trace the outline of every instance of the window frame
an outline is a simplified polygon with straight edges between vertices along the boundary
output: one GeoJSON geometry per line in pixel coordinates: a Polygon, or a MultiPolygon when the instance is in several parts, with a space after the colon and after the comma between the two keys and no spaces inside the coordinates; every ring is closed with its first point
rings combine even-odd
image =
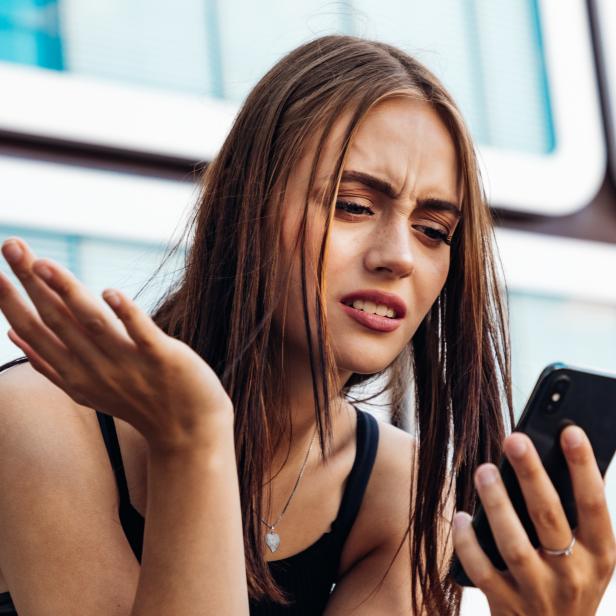
{"type": "Polygon", "coordinates": [[[575,300],[599,303],[616,307],[616,285],[610,283],[616,270],[616,244],[575,239],[516,230],[499,227],[496,231],[496,245],[503,267],[507,288],[513,291],[567,298],[575,300]]]}
{"type": "Polygon", "coordinates": [[[612,0],[592,0],[592,4],[597,37],[597,44],[601,61],[601,70],[602,88],[605,101],[604,108],[606,115],[606,128],[608,140],[608,147],[611,153],[610,159],[611,163],[610,169],[612,180],[616,184],[616,39],[615,32],[608,29],[607,24],[612,24],[612,29],[616,31],[616,3],[612,0]]]}
{"type": "MultiPolygon", "coordinates": [[[[240,106],[218,100],[108,82],[65,73],[0,63],[0,81],[5,85],[0,110],[0,129],[16,134],[191,161],[211,160],[216,155],[240,106]]],[[[539,0],[547,75],[551,97],[557,147],[552,152],[541,155],[483,147],[477,151],[490,205],[508,210],[552,216],[568,215],[586,206],[597,192],[605,175],[606,153],[593,55],[589,17],[584,0],[539,0]]],[[[0,157],[0,178],[5,194],[19,195],[19,207],[8,207],[5,199],[0,207],[0,215],[5,224],[69,229],[78,233],[129,236],[136,240],[165,240],[170,221],[186,206],[187,188],[183,183],[135,177],[133,186],[122,174],[94,170],[84,171],[61,165],[51,165],[0,157]],[[164,222],[149,214],[125,230],[110,224],[118,216],[136,221],[143,211],[138,202],[154,203],[164,222]],[[53,216],[43,214],[29,204],[46,203],[53,216]],[[21,181],[33,172],[38,181],[21,181]],[[125,203],[136,203],[134,210],[124,207],[125,203]],[[80,211],[88,204],[87,215],[80,211]]]]}

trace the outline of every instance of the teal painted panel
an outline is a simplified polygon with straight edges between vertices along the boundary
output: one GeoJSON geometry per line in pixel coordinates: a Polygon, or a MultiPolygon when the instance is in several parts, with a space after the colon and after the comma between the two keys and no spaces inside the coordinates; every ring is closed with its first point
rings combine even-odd
{"type": "Polygon", "coordinates": [[[32,65],[50,69],[63,70],[63,54],[59,23],[58,5],[57,0],[1,0],[0,5],[0,60],[32,65]]]}

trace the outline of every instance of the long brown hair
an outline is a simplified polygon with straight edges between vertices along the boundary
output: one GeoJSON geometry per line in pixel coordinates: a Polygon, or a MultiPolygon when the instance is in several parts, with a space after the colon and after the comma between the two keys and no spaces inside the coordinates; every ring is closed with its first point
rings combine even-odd
{"type": "MultiPolygon", "coordinates": [[[[505,429],[503,406],[511,407],[509,356],[505,307],[500,294],[492,243],[492,220],[482,192],[473,145],[456,105],[439,81],[422,65],[398,49],[385,44],[347,36],[327,36],[309,42],[286,55],[257,84],[246,99],[221,150],[204,172],[200,198],[189,230],[192,235],[183,275],[155,309],[154,320],[168,333],[186,342],[214,368],[229,394],[235,407],[235,438],[242,505],[247,576],[251,597],[284,600],[262,555],[261,498],[274,449],[291,421],[284,389],[282,341],[273,324],[274,310],[285,298],[278,281],[288,279],[290,256],[281,254],[280,241],[282,206],[289,177],[312,138],[318,139],[296,247],[300,252],[304,317],[313,381],[315,418],[324,452],[331,438],[329,403],[337,395],[334,360],[328,342],[324,297],[324,268],[328,230],[346,152],[359,122],[377,101],[403,91],[432,105],[450,132],[457,151],[463,215],[451,245],[451,266],[445,286],[405,351],[385,370],[395,424],[404,413],[404,393],[413,379],[418,443],[413,469],[416,481],[409,523],[414,608],[420,600],[430,613],[451,614],[459,612],[460,592],[445,574],[447,564],[436,549],[449,524],[443,519],[446,493],[455,488],[456,508],[472,511],[475,505],[471,473],[480,462],[497,459],[505,429]],[[350,117],[331,180],[318,205],[325,214],[325,231],[316,260],[306,247],[306,226],[315,209],[310,197],[322,148],[344,110],[350,117]]],[[[351,397],[353,387],[371,376],[355,374],[342,390],[351,397]]]]}

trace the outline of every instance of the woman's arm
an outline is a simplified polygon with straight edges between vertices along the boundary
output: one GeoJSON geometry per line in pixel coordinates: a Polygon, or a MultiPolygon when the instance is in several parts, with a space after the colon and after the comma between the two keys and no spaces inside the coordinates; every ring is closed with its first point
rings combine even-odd
{"type": "Polygon", "coordinates": [[[247,594],[238,485],[233,443],[232,417],[219,424],[221,447],[189,447],[174,451],[152,451],[149,455],[147,512],[141,572],[133,614],[147,616],[157,613],[190,615],[195,614],[237,615],[248,614],[247,594]]]}
{"type": "Polygon", "coordinates": [[[170,613],[248,614],[248,609],[238,485],[233,442],[233,414],[230,401],[212,370],[187,346],[165,335],[135,304],[115,291],[105,297],[124,327],[120,328],[69,272],[50,262],[37,262],[25,243],[15,238],[4,243],[3,253],[36,307],[32,311],[5,277],[0,277],[0,308],[13,328],[8,336],[28,357],[33,367],[78,402],[128,421],[144,435],[149,446],[148,508],[142,565],[133,614],[159,612],[163,606],[170,613]]]}

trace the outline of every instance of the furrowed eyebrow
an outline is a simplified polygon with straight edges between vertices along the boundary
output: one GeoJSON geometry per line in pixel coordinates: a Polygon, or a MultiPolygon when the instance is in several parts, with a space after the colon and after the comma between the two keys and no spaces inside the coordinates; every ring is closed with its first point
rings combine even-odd
{"type": "MultiPolygon", "coordinates": [[[[394,200],[400,196],[389,182],[366,173],[352,170],[347,170],[342,173],[341,182],[357,182],[377,191],[394,200]]],[[[461,210],[457,205],[449,201],[435,198],[428,198],[417,201],[416,210],[423,211],[434,211],[452,213],[457,218],[461,218],[461,210]]]]}
{"type": "Polygon", "coordinates": [[[388,182],[372,175],[357,171],[347,170],[342,173],[341,182],[349,181],[350,182],[354,181],[362,184],[379,192],[392,199],[395,199],[399,196],[394,189],[392,185],[388,182]]]}
{"type": "Polygon", "coordinates": [[[452,202],[434,198],[427,198],[429,199],[418,200],[415,211],[433,211],[451,213],[457,218],[461,218],[462,214],[460,208],[452,202]]]}

